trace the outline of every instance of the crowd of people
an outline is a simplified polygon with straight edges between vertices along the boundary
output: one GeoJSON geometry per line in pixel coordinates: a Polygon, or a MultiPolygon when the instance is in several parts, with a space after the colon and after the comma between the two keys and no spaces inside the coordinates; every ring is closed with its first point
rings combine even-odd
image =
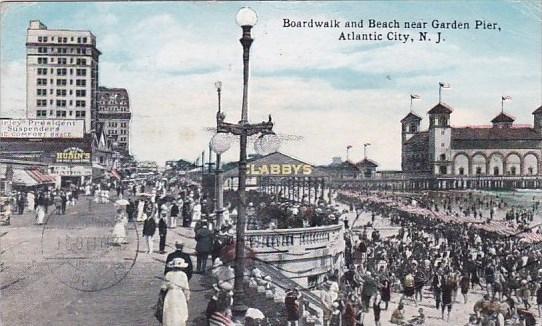
{"type": "MultiPolygon", "coordinates": [[[[520,216],[520,223],[526,223],[537,212],[538,204],[535,200],[531,207],[510,207],[507,203],[496,198],[474,196],[470,193],[456,194],[429,193],[413,198],[404,195],[345,191],[339,193],[338,199],[350,205],[351,210],[360,213],[370,214],[372,218],[363,228],[347,231],[345,238],[346,247],[345,254],[346,270],[343,274],[341,285],[344,291],[340,292],[342,299],[339,304],[344,318],[353,320],[352,307],[360,307],[362,314],[372,309],[376,323],[379,319],[381,304],[386,310],[393,295],[399,296],[398,305],[392,312],[390,324],[421,324],[426,317],[422,309],[409,320],[404,315],[404,305],[410,303],[416,306],[423,301],[428,300],[425,294],[430,293],[434,308],[440,311],[442,320],[450,320],[455,304],[473,304],[469,325],[535,325],[535,314],[539,316],[542,305],[542,250],[537,246],[526,245],[517,237],[482,231],[467,223],[447,223],[429,214],[416,213],[412,210],[403,210],[401,206],[389,203],[407,202],[435,213],[443,210],[452,215],[462,212],[477,216],[487,213],[487,220],[497,219],[496,214],[505,219],[512,214],[520,216]],[[397,233],[384,238],[373,229],[375,216],[386,219],[390,225],[399,228],[397,233]],[[469,297],[474,288],[483,293],[475,299],[469,297]],[[391,196],[399,196],[390,201],[377,200],[391,196]]],[[[349,321],[346,325],[357,325],[349,321]]]]}

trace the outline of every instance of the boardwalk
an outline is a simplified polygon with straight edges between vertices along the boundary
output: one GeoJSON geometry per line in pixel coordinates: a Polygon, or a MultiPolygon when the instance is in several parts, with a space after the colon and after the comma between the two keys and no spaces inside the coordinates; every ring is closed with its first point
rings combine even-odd
{"type": "MultiPolygon", "coordinates": [[[[32,215],[26,214],[21,216],[17,215],[12,218],[12,225],[0,228],[1,257],[4,264],[1,274],[0,320],[6,325],[114,325],[159,325],[153,314],[163,274],[165,255],[143,253],[144,243],[140,243],[140,250],[133,268],[121,282],[110,288],[93,292],[83,292],[67,286],[59,281],[58,270],[48,267],[44,260],[41,250],[42,227],[32,224],[32,215]]],[[[62,227],[47,232],[70,233],[69,226],[77,219],[88,219],[90,215],[112,219],[114,209],[112,204],[99,205],[92,203],[91,212],[86,201],[81,201],[76,207],[70,208],[65,216],[55,216],[55,220],[62,227]]],[[[205,281],[198,275],[194,275],[190,285],[193,291],[189,305],[191,325],[201,325],[201,315],[207,304],[208,298],[207,287],[200,284],[205,281]]],[[[194,247],[193,232],[188,229],[179,228],[168,231],[168,252],[177,239],[185,241],[188,253],[194,247]]],[[[128,231],[130,241],[128,250],[135,254],[137,243],[133,224],[128,231]]],[[[112,230],[102,229],[104,235],[112,230]]],[[[155,240],[155,249],[159,241],[155,240]]]]}

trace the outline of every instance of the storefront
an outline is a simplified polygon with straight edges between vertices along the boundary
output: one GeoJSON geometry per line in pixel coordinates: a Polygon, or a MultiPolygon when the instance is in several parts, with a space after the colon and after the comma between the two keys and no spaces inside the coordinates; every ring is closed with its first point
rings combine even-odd
{"type": "MultiPolygon", "coordinates": [[[[247,188],[256,188],[263,192],[279,195],[280,197],[299,202],[313,203],[319,198],[324,197],[324,191],[327,187],[327,182],[330,176],[322,169],[279,152],[276,152],[259,158],[251,160],[247,163],[247,188]]],[[[239,168],[234,168],[224,172],[225,189],[237,189],[239,168]]]]}
{"type": "Polygon", "coordinates": [[[79,139],[55,138],[32,139],[6,138],[2,138],[0,145],[0,158],[11,159],[22,161],[27,161],[38,162],[46,166],[44,173],[57,177],[56,187],[71,185],[72,184],[79,185],[92,178],[92,139],[90,135],[85,135],[85,137],[79,139]]]}

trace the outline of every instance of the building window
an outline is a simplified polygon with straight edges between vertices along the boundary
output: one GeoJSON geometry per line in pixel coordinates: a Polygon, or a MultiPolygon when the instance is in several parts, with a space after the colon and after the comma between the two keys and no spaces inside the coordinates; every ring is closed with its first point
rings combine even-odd
{"type": "Polygon", "coordinates": [[[47,47],[38,47],[38,53],[47,53],[47,47]]]}
{"type": "Polygon", "coordinates": [[[443,161],[447,160],[446,159],[446,155],[445,154],[441,154],[440,156],[440,160],[443,161]]]}
{"type": "Polygon", "coordinates": [[[56,96],[66,96],[66,89],[57,89],[56,92],[56,96]]]}
{"type": "Polygon", "coordinates": [[[67,69],[65,68],[58,68],[57,71],[57,75],[60,76],[65,76],[67,73],[67,69]]]}
{"type": "Polygon", "coordinates": [[[47,94],[47,90],[45,89],[39,89],[38,87],[37,92],[37,96],[46,96],[47,94]]]}
{"type": "Polygon", "coordinates": [[[446,175],[447,173],[447,167],[445,166],[440,166],[439,171],[440,174],[442,175],[446,175]]]}
{"type": "Polygon", "coordinates": [[[86,95],[86,90],[76,90],[76,97],[85,97],[86,95]]]}
{"type": "Polygon", "coordinates": [[[61,118],[67,117],[66,116],[66,111],[62,110],[57,110],[56,113],[56,117],[61,118]]]}
{"type": "Polygon", "coordinates": [[[67,80],[65,79],[57,79],[56,81],[56,85],[59,86],[66,86],[67,80]]]}
{"type": "Polygon", "coordinates": [[[82,43],[87,43],[87,37],[83,37],[82,39],[82,43]]]}
{"type": "Polygon", "coordinates": [[[38,98],[36,105],[39,107],[43,107],[47,106],[47,100],[39,99],[38,98]]]}
{"type": "Polygon", "coordinates": [[[47,75],[47,68],[37,68],[37,74],[40,75],[47,75]]]}
{"type": "Polygon", "coordinates": [[[37,85],[47,85],[47,79],[39,78],[37,80],[37,85]]]}
{"type": "Polygon", "coordinates": [[[533,167],[529,167],[528,170],[529,175],[533,175],[534,174],[534,170],[533,167]]]}
{"type": "Polygon", "coordinates": [[[82,100],[77,100],[76,103],[76,107],[85,107],[86,105],[86,101],[82,100]]]}
{"type": "Polygon", "coordinates": [[[515,177],[516,173],[516,167],[514,166],[512,166],[510,171],[512,176],[513,174],[515,177]]]}
{"type": "Polygon", "coordinates": [[[56,100],[56,106],[59,107],[66,107],[66,100],[56,100]]]}
{"type": "Polygon", "coordinates": [[[47,64],[48,62],[47,58],[42,57],[38,57],[38,64],[47,64]]]}
{"type": "Polygon", "coordinates": [[[58,64],[65,64],[63,65],[67,64],[67,58],[58,58],[58,64]]]}
{"type": "Polygon", "coordinates": [[[86,76],[86,69],[76,69],[76,76],[86,76]]]}
{"type": "Polygon", "coordinates": [[[493,175],[498,176],[500,171],[499,172],[499,168],[498,167],[494,167],[493,171],[493,175]]]}
{"type": "Polygon", "coordinates": [[[74,113],[76,113],[76,118],[84,118],[86,115],[86,111],[78,110],[74,113]]]}
{"type": "Polygon", "coordinates": [[[39,117],[46,117],[47,115],[47,111],[45,110],[37,110],[36,112],[36,116],[39,117]]]}
{"type": "Polygon", "coordinates": [[[86,86],[86,80],[82,79],[77,79],[76,82],[76,86],[84,86],[82,87],[86,86]]]}
{"type": "Polygon", "coordinates": [[[76,60],[76,64],[79,65],[86,65],[86,59],[82,58],[77,58],[76,60]]]}

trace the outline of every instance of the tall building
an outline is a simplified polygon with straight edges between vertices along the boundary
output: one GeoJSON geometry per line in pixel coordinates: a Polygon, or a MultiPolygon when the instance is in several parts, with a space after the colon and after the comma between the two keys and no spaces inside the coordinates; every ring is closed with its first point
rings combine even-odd
{"type": "Polygon", "coordinates": [[[423,175],[443,177],[461,177],[508,176],[514,177],[537,176],[542,175],[542,106],[533,112],[534,124],[525,126],[514,124],[514,118],[502,111],[491,121],[492,125],[472,127],[451,127],[450,121],[453,108],[443,103],[439,103],[428,111],[429,123],[429,129],[425,131],[420,130],[421,117],[411,112],[402,121],[402,171],[410,175],[423,175]]]}
{"type": "Polygon", "coordinates": [[[94,130],[97,116],[96,103],[96,98],[98,87],[98,63],[101,52],[96,48],[96,37],[89,31],[50,29],[38,20],[32,20],[27,31],[26,49],[27,105],[27,118],[48,119],[85,119],[85,132],[88,133],[94,130]]]}
{"type": "Polygon", "coordinates": [[[98,106],[98,119],[103,126],[104,134],[111,139],[112,142],[118,145],[117,149],[124,154],[129,154],[130,134],[130,121],[131,117],[128,93],[126,89],[120,88],[113,88],[99,87],[97,100],[98,106]]]}

